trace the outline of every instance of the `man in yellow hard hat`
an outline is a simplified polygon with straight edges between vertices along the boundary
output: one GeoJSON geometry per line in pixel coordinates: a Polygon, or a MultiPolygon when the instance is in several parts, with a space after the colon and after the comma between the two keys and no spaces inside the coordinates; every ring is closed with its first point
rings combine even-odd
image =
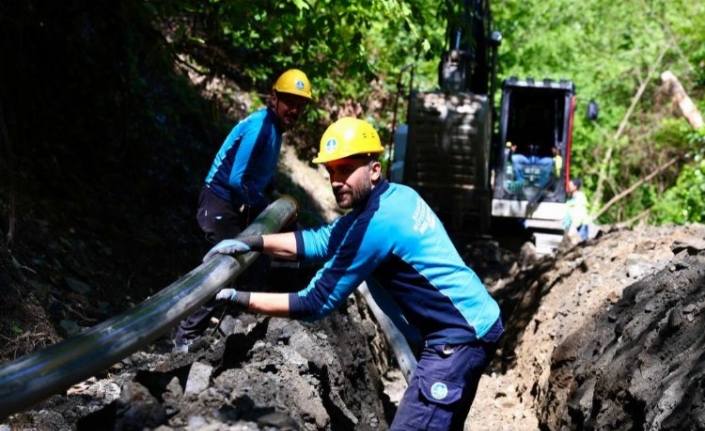
{"type": "Polygon", "coordinates": [[[334,122],[321,137],[319,154],[313,162],[325,164],[337,205],[350,211],[330,224],[314,229],[225,240],[209,251],[204,261],[217,253],[232,255],[253,251],[284,259],[321,260],[326,262],[306,288],[294,293],[247,292],[234,289],[222,289],[215,298],[235,304],[240,309],[275,316],[302,319],[322,318],[345,303],[347,297],[365,280],[372,277],[387,291],[402,311],[406,320],[421,333],[423,344],[417,367],[389,429],[393,431],[430,429],[462,431],[482,375],[493,355],[503,330],[499,307],[476,274],[464,263],[435,213],[414,189],[384,180],[379,156],[384,150],[376,130],[366,121],[348,117],[334,122]]]}
{"type": "MultiPolygon", "coordinates": [[[[199,196],[197,220],[208,241],[214,243],[237,236],[269,203],[264,191],[270,184],[276,169],[281,147],[283,133],[295,124],[312,98],[311,84],[305,73],[297,69],[289,69],[279,76],[271,90],[268,106],[251,114],[234,126],[216,155],[199,196]]],[[[174,340],[174,351],[187,352],[192,344],[206,329],[216,304],[212,301],[181,322],[177,329],[174,340]]]]}
{"type": "Polygon", "coordinates": [[[256,111],[238,123],[228,135],[215,157],[201,192],[197,217],[199,224],[204,231],[208,240],[214,242],[235,236],[265,208],[268,202],[264,195],[264,191],[271,181],[276,169],[281,147],[283,132],[295,124],[312,97],[310,81],[301,70],[291,69],[283,73],[273,85],[268,107],[256,111]]]}

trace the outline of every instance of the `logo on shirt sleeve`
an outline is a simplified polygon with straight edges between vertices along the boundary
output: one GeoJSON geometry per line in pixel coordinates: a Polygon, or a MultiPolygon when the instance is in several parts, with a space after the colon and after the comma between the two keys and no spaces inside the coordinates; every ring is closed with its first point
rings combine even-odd
{"type": "Polygon", "coordinates": [[[419,197],[416,202],[416,207],[414,213],[412,217],[414,224],[413,229],[421,234],[425,233],[429,229],[433,229],[436,225],[436,220],[435,216],[429,206],[419,197]]]}

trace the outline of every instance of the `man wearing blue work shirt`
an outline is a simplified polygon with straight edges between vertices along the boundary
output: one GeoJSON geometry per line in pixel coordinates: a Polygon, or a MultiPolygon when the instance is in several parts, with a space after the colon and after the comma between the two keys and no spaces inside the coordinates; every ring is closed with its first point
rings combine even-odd
{"type": "MultiPolygon", "coordinates": [[[[268,106],[253,113],[238,123],[230,132],[215,157],[200,194],[197,220],[208,241],[216,243],[228,238],[235,238],[269,203],[264,193],[276,170],[281,148],[283,132],[294,125],[312,97],[311,85],[306,75],[298,69],[291,69],[284,72],[273,85],[268,106]]],[[[207,327],[217,304],[211,301],[182,321],[177,329],[174,340],[174,351],[187,352],[194,341],[200,337],[207,327]]]]}
{"type": "Polygon", "coordinates": [[[347,297],[367,278],[373,277],[386,289],[403,312],[407,320],[420,331],[424,342],[415,371],[389,430],[445,430],[462,431],[482,375],[494,353],[503,328],[498,304],[489,294],[479,278],[461,259],[440,221],[424,200],[410,187],[389,182],[382,178],[379,154],[384,151],[376,130],[366,121],[348,117],[333,123],[322,136],[318,157],[313,162],[325,164],[338,206],[351,211],[330,224],[315,229],[226,240],[215,246],[203,259],[207,260],[217,253],[232,255],[253,251],[284,259],[320,260],[325,262],[306,289],[293,293],[246,292],[234,289],[222,289],[215,299],[229,301],[244,310],[275,316],[302,319],[322,318],[344,304],[347,297]]]}

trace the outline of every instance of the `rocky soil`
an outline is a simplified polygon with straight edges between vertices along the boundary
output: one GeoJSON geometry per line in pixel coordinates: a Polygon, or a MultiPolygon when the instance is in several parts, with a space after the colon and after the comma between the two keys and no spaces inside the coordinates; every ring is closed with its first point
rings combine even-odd
{"type": "MultiPolygon", "coordinates": [[[[502,306],[507,328],[502,348],[483,381],[467,424],[467,430],[606,430],[705,430],[703,395],[703,290],[705,226],[605,228],[597,238],[576,245],[568,236],[554,255],[537,256],[529,243],[516,252],[497,239],[471,243],[461,250],[502,306]]],[[[405,384],[362,298],[354,295],[344,309],[322,322],[307,323],[243,314],[224,314],[197,351],[186,354],[172,354],[168,336],[127,358],[100,375],[75,385],[34,407],[5,419],[0,430],[386,430],[405,384]]],[[[321,219],[330,219],[337,214],[320,173],[300,162],[287,147],[282,158],[282,172],[301,189],[314,196],[321,219]]],[[[304,268],[301,273],[273,272],[270,282],[304,283],[312,270],[304,268]]],[[[66,306],[99,303],[89,288],[77,302],[65,298],[66,306]]],[[[18,259],[3,260],[9,275],[24,268],[18,259]]],[[[62,336],[59,330],[50,341],[35,334],[37,344],[57,342],[62,336]]],[[[67,326],[90,323],[75,318],[61,320],[67,326]]],[[[80,283],[67,283],[75,291],[80,283]]],[[[75,243],[65,241],[69,251],[75,243]]]]}
{"type": "Polygon", "coordinates": [[[484,389],[475,403],[471,419],[473,430],[584,430],[610,429],[617,430],[703,430],[703,289],[705,229],[700,225],[681,227],[641,227],[634,229],[610,229],[598,238],[535,261],[518,262],[512,277],[498,280],[489,287],[502,304],[509,328],[499,360],[494,364],[495,369],[483,381],[484,389]]]}

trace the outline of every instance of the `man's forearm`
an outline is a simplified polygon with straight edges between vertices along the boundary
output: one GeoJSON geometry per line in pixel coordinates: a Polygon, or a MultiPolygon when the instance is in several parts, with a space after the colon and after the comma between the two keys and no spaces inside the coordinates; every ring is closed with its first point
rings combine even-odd
{"type": "Polygon", "coordinates": [[[286,233],[271,234],[262,236],[263,240],[263,252],[270,256],[276,257],[281,259],[290,260],[296,260],[296,239],[293,232],[284,232],[286,233]]]}
{"type": "Polygon", "coordinates": [[[271,316],[280,317],[289,317],[289,293],[283,293],[250,292],[248,309],[246,310],[271,316]]]}

